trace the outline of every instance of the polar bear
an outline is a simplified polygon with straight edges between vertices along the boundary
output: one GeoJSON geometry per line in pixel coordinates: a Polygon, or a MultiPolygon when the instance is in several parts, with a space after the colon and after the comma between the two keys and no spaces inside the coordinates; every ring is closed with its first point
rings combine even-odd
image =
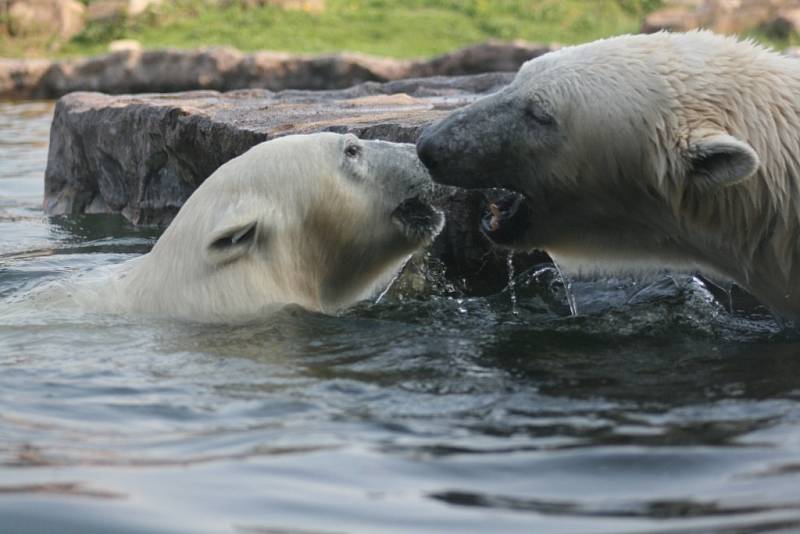
{"type": "Polygon", "coordinates": [[[352,135],[321,133],[282,137],[258,145],[221,166],[190,196],[150,253],[124,264],[107,292],[100,292],[100,299],[136,314],[204,321],[233,320],[250,317],[278,304],[295,303],[311,310],[333,312],[369,296],[385,286],[412,253],[432,240],[443,227],[443,214],[423,200],[433,185],[427,172],[418,159],[413,145],[361,140],[352,135]]]}
{"type": "Polygon", "coordinates": [[[493,204],[482,224],[485,233],[498,244],[519,249],[543,248],[566,270],[575,274],[598,274],[659,269],[698,270],[737,282],[783,317],[800,319],[800,62],[750,42],[698,31],[686,33],[622,36],[562,49],[526,62],[508,87],[457,111],[424,131],[417,143],[418,153],[437,182],[469,188],[505,188],[524,194],[524,200],[513,199],[493,204]]]}

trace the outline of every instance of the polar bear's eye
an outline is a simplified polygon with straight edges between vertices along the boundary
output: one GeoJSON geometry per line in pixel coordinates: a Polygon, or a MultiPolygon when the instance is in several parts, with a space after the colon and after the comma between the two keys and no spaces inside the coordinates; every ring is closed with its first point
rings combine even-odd
{"type": "Polygon", "coordinates": [[[345,149],[345,153],[347,157],[351,158],[355,158],[359,156],[361,152],[361,147],[357,145],[348,145],[345,149]]]}

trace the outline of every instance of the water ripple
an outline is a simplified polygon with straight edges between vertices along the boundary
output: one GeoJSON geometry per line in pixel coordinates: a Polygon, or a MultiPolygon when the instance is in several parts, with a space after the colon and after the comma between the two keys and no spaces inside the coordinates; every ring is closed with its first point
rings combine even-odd
{"type": "Polygon", "coordinates": [[[763,308],[722,295],[707,281],[691,276],[666,275],[650,280],[569,281],[572,302],[552,265],[514,274],[509,291],[474,299],[436,278],[432,294],[416,294],[402,278],[378,304],[365,303],[336,317],[291,307],[244,325],[206,325],[100,315],[53,307],[24,307],[25,295],[47,282],[118,263],[149,250],[160,229],[133,227],[117,216],[43,217],[40,206],[50,104],[0,105],[0,208],[0,530],[98,532],[455,531],[638,532],[790,532],[800,529],[800,348],[797,334],[783,330],[763,308]]]}

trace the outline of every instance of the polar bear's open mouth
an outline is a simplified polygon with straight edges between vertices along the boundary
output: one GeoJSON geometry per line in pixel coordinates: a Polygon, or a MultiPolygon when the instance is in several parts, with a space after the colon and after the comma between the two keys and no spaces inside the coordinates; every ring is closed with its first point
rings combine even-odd
{"type": "Polygon", "coordinates": [[[525,198],[522,194],[502,189],[492,189],[484,192],[486,205],[481,220],[481,228],[485,235],[493,242],[500,245],[513,243],[524,234],[528,227],[530,214],[525,198]]]}
{"type": "Polygon", "coordinates": [[[400,203],[392,212],[392,219],[406,237],[415,242],[423,242],[430,241],[437,236],[444,226],[444,213],[423,200],[418,195],[400,203]]]}

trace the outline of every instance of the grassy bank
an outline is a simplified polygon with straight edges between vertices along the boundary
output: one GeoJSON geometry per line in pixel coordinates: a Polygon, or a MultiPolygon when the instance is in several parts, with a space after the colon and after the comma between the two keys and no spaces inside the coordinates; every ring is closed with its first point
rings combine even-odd
{"type": "MultiPolygon", "coordinates": [[[[187,48],[215,45],[229,45],[247,51],[267,49],[309,53],[331,52],[344,50],[398,57],[427,56],[489,39],[521,39],[543,42],[577,43],[611,35],[638,31],[643,15],[661,5],[660,0],[373,0],[328,0],[325,10],[319,13],[283,10],[275,7],[246,8],[236,1],[225,7],[213,7],[202,2],[180,0],[132,21],[90,25],[85,31],[56,50],[40,46],[27,49],[27,55],[45,55],[74,56],[105,52],[112,40],[126,38],[139,40],[146,47],[174,47],[187,48]]],[[[1,55],[19,55],[19,43],[13,45],[6,39],[0,45],[1,55]]]]}

